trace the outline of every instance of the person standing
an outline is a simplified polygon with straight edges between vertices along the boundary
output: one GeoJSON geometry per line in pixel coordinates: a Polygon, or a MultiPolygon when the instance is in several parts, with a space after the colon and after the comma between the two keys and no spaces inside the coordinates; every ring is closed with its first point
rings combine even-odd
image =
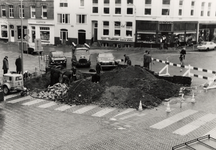
{"type": "Polygon", "coordinates": [[[149,56],[150,52],[146,50],[144,54],[143,60],[144,58],[143,62],[143,66],[147,69],[149,70],[150,68],[150,64],[152,60],[151,61],[151,57],[150,54],[149,56]]]}
{"type": "Polygon", "coordinates": [[[129,56],[128,56],[125,54],[124,53],[125,61],[124,62],[128,64],[126,65],[131,65],[132,64],[130,59],[129,56]]]}
{"type": "MultiPolygon", "coordinates": [[[[186,54],[186,48],[184,46],[183,48],[180,52],[180,58],[179,56],[180,62],[180,63],[183,67],[184,66],[184,62],[186,54]]],[[[181,67],[180,72],[182,72],[182,68],[181,67]]]]}
{"type": "Polygon", "coordinates": [[[22,63],[20,55],[16,60],[15,63],[16,67],[16,71],[19,75],[21,73],[22,69],[22,63]]]}
{"type": "Polygon", "coordinates": [[[96,73],[99,74],[100,74],[100,73],[102,69],[100,64],[98,62],[96,65],[96,73]]]}
{"type": "Polygon", "coordinates": [[[3,73],[6,74],[8,72],[9,68],[8,56],[5,56],[3,60],[3,65],[2,70],[3,68],[3,73]]]}

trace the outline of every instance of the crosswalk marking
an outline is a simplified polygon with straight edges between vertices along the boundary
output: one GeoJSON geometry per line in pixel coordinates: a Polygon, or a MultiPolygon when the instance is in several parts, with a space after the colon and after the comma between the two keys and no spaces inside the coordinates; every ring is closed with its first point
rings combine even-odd
{"type": "Polygon", "coordinates": [[[210,137],[216,138],[216,128],[213,129],[204,135],[209,135],[210,133],[210,137]]]}
{"type": "Polygon", "coordinates": [[[28,106],[36,104],[44,101],[45,100],[39,99],[37,99],[35,100],[21,104],[27,106],[28,106]]]}
{"type": "Polygon", "coordinates": [[[16,103],[27,100],[33,98],[31,96],[27,96],[25,97],[19,98],[15,100],[8,101],[7,103],[15,104],[16,103]]]}
{"type": "Polygon", "coordinates": [[[46,108],[56,105],[56,103],[54,102],[50,102],[39,106],[38,107],[42,108],[46,108]]]}
{"type": "Polygon", "coordinates": [[[82,114],[90,110],[95,108],[96,107],[98,106],[91,105],[90,106],[86,106],[75,111],[72,113],[81,114],[82,114]]]}
{"type": "Polygon", "coordinates": [[[97,117],[101,117],[113,111],[114,110],[116,109],[114,108],[105,108],[100,111],[92,115],[93,116],[97,117]]]}
{"type": "Polygon", "coordinates": [[[75,105],[69,106],[71,105],[64,105],[62,106],[57,108],[54,110],[63,111],[64,111],[73,107],[75,107],[75,105]]]}
{"type": "Polygon", "coordinates": [[[114,118],[118,116],[120,116],[131,112],[135,110],[136,109],[132,109],[130,108],[128,109],[127,109],[118,114],[113,117],[114,118]]]}
{"type": "Polygon", "coordinates": [[[157,129],[162,129],[178,121],[191,115],[197,112],[196,110],[189,110],[191,109],[184,111],[173,116],[162,121],[151,126],[149,127],[157,129]]]}
{"type": "Polygon", "coordinates": [[[14,95],[9,95],[5,96],[5,98],[6,100],[11,98],[19,96],[18,95],[17,93],[16,95],[12,94],[14,95]]]}
{"type": "Polygon", "coordinates": [[[181,128],[180,128],[177,130],[173,132],[173,133],[181,135],[185,135],[193,131],[203,125],[206,124],[206,123],[211,121],[216,118],[216,115],[214,114],[208,114],[204,116],[200,118],[199,118],[196,120],[186,125],[181,128]]]}
{"type": "MultiPolygon", "coordinates": [[[[135,116],[139,116],[139,113],[135,113],[128,115],[120,118],[120,120],[124,120],[135,116]]],[[[145,115],[144,113],[143,115],[145,115]]]]}

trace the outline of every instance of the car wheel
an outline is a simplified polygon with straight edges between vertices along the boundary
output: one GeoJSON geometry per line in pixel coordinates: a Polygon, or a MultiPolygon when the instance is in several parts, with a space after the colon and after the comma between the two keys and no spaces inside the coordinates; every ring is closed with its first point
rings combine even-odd
{"type": "Polygon", "coordinates": [[[32,48],[28,48],[28,54],[33,54],[33,50],[34,51],[32,48]]]}
{"type": "Polygon", "coordinates": [[[10,91],[9,90],[7,86],[3,86],[3,89],[4,95],[8,95],[10,91]]]}

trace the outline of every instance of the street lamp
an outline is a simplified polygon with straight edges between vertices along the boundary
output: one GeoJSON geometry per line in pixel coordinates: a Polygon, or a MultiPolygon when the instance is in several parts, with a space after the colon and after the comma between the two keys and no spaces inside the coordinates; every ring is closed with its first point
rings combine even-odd
{"type": "Polygon", "coordinates": [[[22,1],[24,0],[20,0],[21,2],[21,8],[20,6],[21,12],[21,62],[22,74],[22,76],[24,72],[22,71],[24,70],[23,67],[24,66],[23,63],[23,14],[22,1]]]}

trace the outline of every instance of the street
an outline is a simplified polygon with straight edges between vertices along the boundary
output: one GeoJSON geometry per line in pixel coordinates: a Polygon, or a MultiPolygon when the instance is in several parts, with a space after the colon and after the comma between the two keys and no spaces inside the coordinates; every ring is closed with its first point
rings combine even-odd
{"type": "MultiPolygon", "coordinates": [[[[206,92],[199,86],[208,80],[193,77],[193,81],[192,86],[197,86],[198,88],[195,94],[196,103],[191,103],[191,96],[184,97],[184,101],[181,108],[179,102],[181,98],[177,97],[170,105],[171,109],[171,113],[166,113],[167,102],[165,102],[157,108],[140,111],[132,109],[103,108],[93,105],[86,106],[84,105],[74,105],[70,106],[42,99],[31,98],[30,96],[22,97],[16,94],[5,96],[5,101],[0,103],[0,150],[65,150],[84,149],[89,150],[102,149],[135,150],[139,149],[152,150],[167,150],[178,144],[200,137],[206,134],[210,134],[216,138],[216,114],[215,99],[216,93],[213,89],[206,92]]],[[[215,70],[216,66],[215,63],[216,51],[200,52],[188,48],[187,52],[185,64],[206,69],[215,70]]],[[[102,50],[94,49],[92,51],[93,55],[91,68],[95,68],[96,56],[97,52],[106,52],[111,51],[117,59],[123,59],[123,54],[128,54],[132,61],[132,65],[142,65],[142,60],[143,54],[146,49],[129,50],[102,50]]],[[[16,45],[12,44],[8,45],[1,43],[0,48],[1,54],[0,59],[2,60],[5,55],[9,56],[10,71],[15,70],[15,60],[21,52],[16,49],[16,45]]],[[[168,59],[170,62],[179,63],[179,51],[160,51],[151,49],[151,54],[153,58],[164,60],[168,59]]],[[[38,56],[34,55],[24,54],[24,70],[34,71],[35,67],[38,66],[38,56]]],[[[70,47],[45,47],[44,52],[45,56],[50,50],[63,50],[68,59],[67,68],[70,68],[70,47]]],[[[172,75],[183,75],[186,69],[180,72],[180,68],[174,67],[170,67],[168,72],[172,75]]],[[[155,71],[159,72],[166,64],[156,62],[150,67],[155,71]]],[[[211,77],[214,75],[195,71],[195,73],[211,77]]],[[[88,71],[90,68],[82,68],[83,71],[88,71]]]]}

